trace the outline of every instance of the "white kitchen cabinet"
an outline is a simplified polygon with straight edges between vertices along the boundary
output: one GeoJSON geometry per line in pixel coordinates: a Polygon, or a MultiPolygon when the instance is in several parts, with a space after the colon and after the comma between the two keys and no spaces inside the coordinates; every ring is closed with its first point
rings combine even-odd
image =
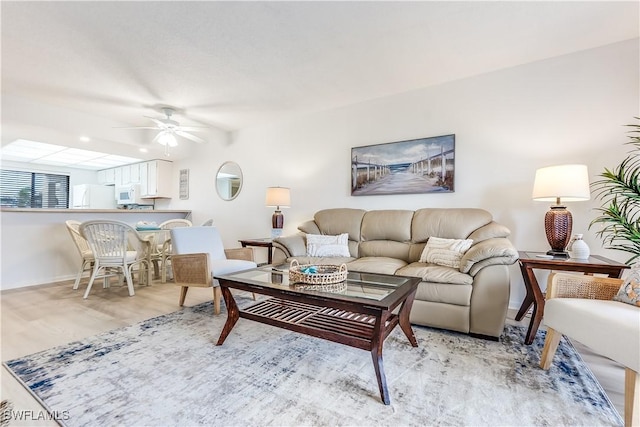
{"type": "Polygon", "coordinates": [[[130,182],[133,183],[139,183],[140,181],[140,163],[137,163],[129,165],[130,171],[130,182]]]}
{"type": "Polygon", "coordinates": [[[122,186],[123,184],[123,180],[122,167],[116,167],[118,168],[114,168],[114,182],[116,186],[122,186]]]}
{"type": "Polygon", "coordinates": [[[131,171],[130,165],[124,165],[119,168],[121,172],[121,181],[122,185],[127,185],[131,183],[131,176],[130,169],[131,171]]]}
{"type": "Polygon", "coordinates": [[[109,169],[99,170],[97,173],[97,179],[99,184],[104,185],[114,185],[115,183],[115,172],[114,168],[109,169]]]}
{"type": "Polygon", "coordinates": [[[140,171],[140,187],[142,198],[170,198],[171,194],[172,166],[172,162],[161,160],[154,160],[148,162],[140,163],[139,173],[140,171]]]}

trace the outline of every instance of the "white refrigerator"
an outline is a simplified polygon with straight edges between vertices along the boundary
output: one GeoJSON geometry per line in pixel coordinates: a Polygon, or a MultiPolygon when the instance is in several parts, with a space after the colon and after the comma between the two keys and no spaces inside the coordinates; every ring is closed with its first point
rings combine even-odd
{"type": "Polygon", "coordinates": [[[116,209],[117,207],[115,197],[115,187],[111,186],[88,184],[82,184],[80,185],[74,185],[73,188],[72,207],[75,209],[116,209]]]}

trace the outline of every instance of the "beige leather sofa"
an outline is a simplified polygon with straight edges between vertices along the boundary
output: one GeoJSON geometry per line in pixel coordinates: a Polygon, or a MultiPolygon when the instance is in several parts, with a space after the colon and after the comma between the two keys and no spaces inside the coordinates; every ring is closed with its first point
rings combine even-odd
{"type": "Polygon", "coordinates": [[[509,301],[510,285],[508,265],[517,261],[518,253],[508,239],[509,229],[493,221],[492,215],[485,210],[460,208],[442,209],[430,208],[415,210],[368,210],[340,208],[317,211],[313,219],[298,226],[300,232],[294,235],[280,237],[274,240],[274,263],[284,263],[296,258],[300,263],[329,264],[347,263],[349,271],[402,275],[422,278],[409,319],[415,324],[447,329],[497,339],[503,331],[509,301]],[[463,255],[458,269],[439,265],[418,262],[428,239],[432,236],[449,239],[473,239],[472,247],[463,255]],[[348,232],[350,257],[307,257],[306,234],[337,235],[348,232]]]}

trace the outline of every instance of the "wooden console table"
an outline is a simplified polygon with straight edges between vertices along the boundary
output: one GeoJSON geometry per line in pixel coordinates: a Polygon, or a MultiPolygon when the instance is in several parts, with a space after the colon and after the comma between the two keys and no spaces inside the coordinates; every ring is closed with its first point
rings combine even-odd
{"type": "Polygon", "coordinates": [[[545,296],[542,292],[534,273],[533,269],[555,270],[581,272],[588,275],[597,274],[605,274],[613,278],[620,278],[624,269],[631,268],[625,264],[619,263],[601,256],[593,255],[585,260],[558,258],[544,258],[540,257],[544,252],[519,251],[519,263],[526,290],[526,296],[515,318],[519,322],[533,304],[533,310],[525,341],[527,345],[532,344],[544,314],[545,296]]]}

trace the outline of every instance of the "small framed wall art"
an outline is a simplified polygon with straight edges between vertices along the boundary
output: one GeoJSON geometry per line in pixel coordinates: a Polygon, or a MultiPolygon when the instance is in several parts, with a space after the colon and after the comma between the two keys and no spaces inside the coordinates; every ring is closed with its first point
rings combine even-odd
{"type": "Polygon", "coordinates": [[[189,169],[181,169],[179,176],[179,198],[184,200],[189,198],[189,169]]]}
{"type": "Polygon", "coordinates": [[[351,196],[429,193],[443,193],[454,192],[455,162],[455,134],[357,147],[351,148],[351,196]]]}

